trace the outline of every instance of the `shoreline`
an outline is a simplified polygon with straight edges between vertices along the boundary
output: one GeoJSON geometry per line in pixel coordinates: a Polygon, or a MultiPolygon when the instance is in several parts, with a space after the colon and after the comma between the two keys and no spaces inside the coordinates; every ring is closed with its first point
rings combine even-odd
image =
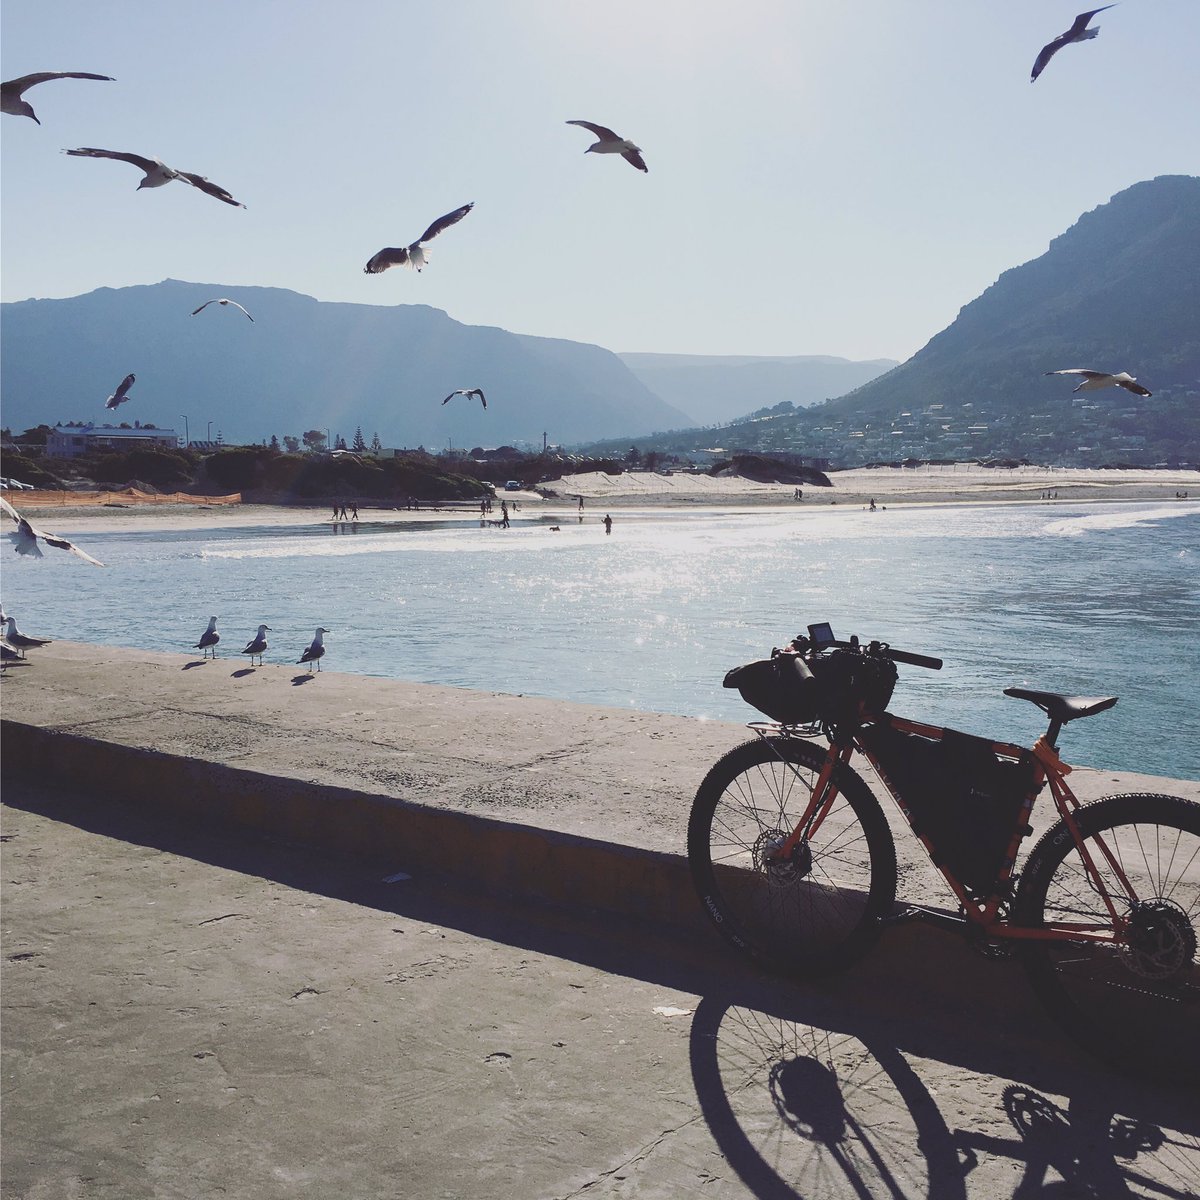
{"type": "MultiPolygon", "coordinates": [[[[532,515],[568,518],[578,515],[578,498],[583,496],[585,517],[599,520],[602,509],[660,512],[664,510],[725,512],[769,508],[803,510],[828,507],[911,506],[1088,502],[1167,502],[1184,504],[1200,500],[1200,471],[1022,467],[997,470],[959,463],[953,466],[862,468],[830,473],[833,487],[802,486],[803,499],[795,500],[795,485],[763,483],[736,477],[630,472],[614,475],[594,472],[548,481],[542,488],[556,494],[546,498],[536,491],[498,492],[490,519],[498,520],[500,499],[519,505],[513,515],[517,521],[532,515]]],[[[100,529],[132,532],[169,529],[240,528],[270,525],[297,527],[333,524],[329,501],[307,505],[250,503],[232,505],[134,504],[118,506],[41,506],[31,511],[35,524],[68,524],[75,532],[100,529]]],[[[479,515],[472,503],[448,501],[414,510],[362,503],[359,524],[451,521],[479,515]]],[[[20,493],[8,498],[20,510],[20,493]]]]}

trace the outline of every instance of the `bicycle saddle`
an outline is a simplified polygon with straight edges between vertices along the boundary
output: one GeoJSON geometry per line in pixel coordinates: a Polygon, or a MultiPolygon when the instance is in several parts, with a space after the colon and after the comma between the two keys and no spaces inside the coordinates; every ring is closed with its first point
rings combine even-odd
{"type": "Polygon", "coordinates": [[[1043,710],[1052,720],[1064,723],[1104,711],[1112,707],[1117,703],[1118,697],[1094,697],[1072,696],[1018,687],[1004,688],[1004,694],[1011,697],[1029,700],[1043,710]]]}

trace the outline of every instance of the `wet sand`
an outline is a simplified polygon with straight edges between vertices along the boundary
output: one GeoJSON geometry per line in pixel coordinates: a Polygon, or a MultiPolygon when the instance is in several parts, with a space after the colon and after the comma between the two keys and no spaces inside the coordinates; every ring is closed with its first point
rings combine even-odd
{"type": "MultiPolygon", "coordinates": [[[[1200,471],[1023,467],[995,470],[972,464],[907,468],[865,468],[829,473],[833,487],[803,486],[803,499],[797,503],[793,484],[762,484],[748,479],[679,473],[627,472],[615,476],[595,471],[548,481],[537,491],[499,492],[490,519],[500,518],[500,499],[507,500],[515,518],[531,515],[572,517],[578,513],[578,498],[583,497],[586,515],[595,517],[597,508],[661,510],[665,508],[731,510],[746,508],[839,505],[912,505],[916,504],[1041,503],[1060,501],[1162,501],[1188,503],[1200,501],[1200,471]]],[[[111,507],[39,507],[36,522],[53,530],[60,525],[76,532],[99,529],[133,532],[154,530],[333,524],[331,506],[324,503],[306,506],[251,504],[200,506],[170,504],[111,507]]],[[[360,523],[405,523],[460,519],[479,514],[478,506],[468,502],[447,502],[414,510],[360,504],[360,523]]]]}

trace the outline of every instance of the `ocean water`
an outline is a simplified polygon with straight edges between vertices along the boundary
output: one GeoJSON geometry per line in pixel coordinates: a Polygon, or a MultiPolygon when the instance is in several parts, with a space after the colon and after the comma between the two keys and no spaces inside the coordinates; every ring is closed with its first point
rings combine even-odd
{"type": "MultiPolygon", "coordinates": [[[[475,518],[394,526],[364,520],[356,532],[333,533],[330,525],[144,533],[91,532],[78,539],[107,566],[101,571],[51,549],[40,562],[3,553],[2,600],[27,634],[185,653],[214,613],[220,617],[222,665],[231,672],[246,664],[236,656],[262,621],[271,626],[268,662],[295,662],[318,624],[328,627],[326,669],[726,720],[751,720],[757,715],[720,683],[728,668],[765,655],[814,621],[829,620],[840,638],[854,634],[946,660],[940,673],[901,666],[892,712],[1028,745],[1045,727],[1039,709],[1001,695],[1009,684],[1121,699],[1114,710],[1067,726],[1061,745],[1069,762],[1200,779],[1200,506],[1182,503],[1061,503],[895,508],[872,513],[855,508],[616,512],[610,537],[590,509],[585,524],[520,512],[511,529],[481,528],[475,518]]],[[[46,517],[49,527],[70,537],[70,525],[46,517]]]]}

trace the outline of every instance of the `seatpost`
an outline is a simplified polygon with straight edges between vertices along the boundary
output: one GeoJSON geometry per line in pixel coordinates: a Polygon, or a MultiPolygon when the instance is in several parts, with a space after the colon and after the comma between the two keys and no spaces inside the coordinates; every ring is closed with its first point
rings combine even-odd
{"type": "Polygon", "coordinates": [[[1057,740],[1060,734],[1063,722],[1057,719],[1051,719],[1045,738],[1051,748],[1057,750],[1057,740]]]}

